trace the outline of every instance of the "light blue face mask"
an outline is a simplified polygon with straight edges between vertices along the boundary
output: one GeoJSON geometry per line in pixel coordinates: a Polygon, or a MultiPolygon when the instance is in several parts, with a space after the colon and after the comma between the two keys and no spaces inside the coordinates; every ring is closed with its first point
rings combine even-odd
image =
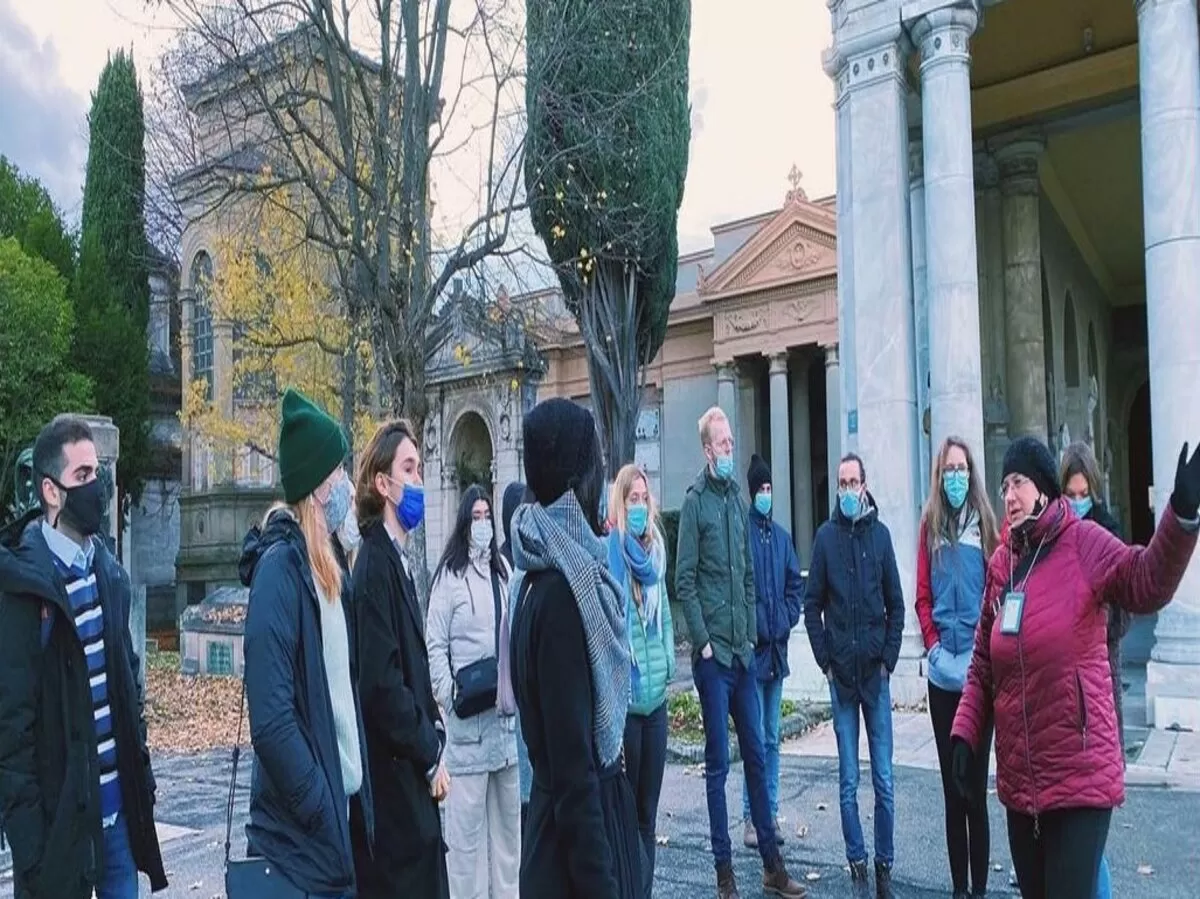
{"type": "Polygon", "coordinates": [[[969,491],[969,473],[965,471],[947,471],[942,473],[943,488],[945,495],[951,506],[956,511],[962,509],[969,491]]]}
{"type": "Polygon", "coordinates": [[[1069,499],[1070,504],[1078,518],[1085,519],[1092,509],[1094,504],[1093,498],[1090,495],[1082,498],[1073,498],[1069,499]]]}
{"type": "Polygon", "coordinates": [[[648,524],[648,506],[644,504],[635,504],[627,507],[626,514],[627,527],[630,533],[639,538],[645,534],[648,524]]]}
{"type": "Polygon", "coordinates": [[[720,456],[715,457],[714,470],[717,478],[725,480],[729,479],[733,475],[734,469],[734,464],[732,455],[720,456]]]}
{"type": "Polygon", "coordinates": [[[755,496],[754,501],[755,508],[761,515],[766,516],[771,512],[772,506],[772,494],[768,492],[760,492],[755,496]]]}
{"type": "Polygon", "coordinates": [[[853,520],[857,519],[861,509],[861,497],[859,493],[855,491],[839,491],[839,507],[843,515],[848,519],[853,520]]]}

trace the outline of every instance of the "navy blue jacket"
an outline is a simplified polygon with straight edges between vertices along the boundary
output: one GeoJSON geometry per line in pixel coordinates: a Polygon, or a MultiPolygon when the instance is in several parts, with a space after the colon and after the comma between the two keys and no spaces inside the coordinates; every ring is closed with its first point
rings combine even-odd
{"type": "MultiPolygon", "coordinates": [[[[363,774],[362,788],[349,804],[345,794],[331,702],[324,663],[319,601],[302,533],[291,515],[281,511],[271,516],[262,532],[254,527],[245,538],[240,566],[241,580],[251,588],[245,631],[245,684],[254,753],[248,830],[248,854],[269,859],[299,890],[320,894],[354,894],[356,886],[351,820],[355,845],[372,841],[374,824],[367,751],[360,704],[356,695],[363,774]]],[[[342,604],[347,619],[352,683],[358,684],[355,617],[350,604],[350,577],[344,574],[342,604]]]]}
{"type": "Polygon", "coordinates": [[[755,654],[757,678],[764,682],[785,678],[790,672],[788,664],[788,644],[791,632],[800,620],[804,594],[804,584],[799,560],[790,536],[782,526],[752,507],[749,513],[749,541],[757,597],[756,608],[757,640],[755,654]]]}
{"type": "Polygon", "coordinates": [[[877,696],[884,666],[890,673],[898,662],[905,612],[902,588],[889,530],[878,519],[874,501],[867,493],[868,511],[853,522],[835,508],[832,518],[821,525],[814,540],[813,556],[807,579],[804,606],[805,623],[815,659],[821,670],[831,675],[843,698],[877,696]]]}

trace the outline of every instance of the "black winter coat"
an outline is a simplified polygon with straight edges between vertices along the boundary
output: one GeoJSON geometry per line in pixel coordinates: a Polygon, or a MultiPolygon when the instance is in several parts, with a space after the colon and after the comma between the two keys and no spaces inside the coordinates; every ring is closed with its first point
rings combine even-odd
{"type": "MultiPolygon", "coordinates": [[[[58,574],[37,517],[24,528],[17,547],[0,547],[0,812],[12,851],[16,899],[88,899],[103,870],[103,840],[99,789],[97,744],[87,663],[63,582],[58,574]],[[42,622],[45,615],[51,619],[48,642],[42,646],[42,622]]],[[[138,671],[140,663],[129,632],[131,593],[129,578],[100,540],[94,540],[94,564],[103,615],[107,681],[121,787],[122,810],[136,867],[150,877],[152,891],[164,890],[167,884],[153,818],[155,785],[148,752],[138,671]]]]}
{"type": "Polygon", "coordinates": [[[831,518],[820,526],[815,537],[804,602],[804,620],[817,666],[831,675],[842,699],[856,697],[872,699],[879,694],[883,668],[893,672],[899,658],[905,613],[903,593],[890,532],[878,518],[873,498],[867,493],[870,509],[855,521],[848,520],[836,507],[831,518]]]}
{"type": "Polygon", "coordinates": [[[360,621],[360,690],[367,723],[366,733],[370,768],[377,798],[377,847],[374,861],[359,856],[360,899],[403,897],[407,899],[448,899],[449,889],[439,809],[431,794],[429,776],[440,760],[446,737],[433,693],[421,611],[413,581],[403,567],[399,552],[382,522],[366,527],[353,571],[353,603],[360,621]]]}
{"type": "MultiPolygon", "coordinates": [[[[288,512],[272,514],[263,530],[254,527],[245,538],[239,574],[250,590],[244,642],[246,693],[254,753],[249,822],[247,826],[248,854],[267,858],[300,890],[321,894],[353,893],[355,886],[355,843],[369,855],[373,831],[373,808],[361,707],[356,697],[364,775],[360,791],[347,803],[323,651],[320,603],[301,530],[288,512]]],[[[341,600],[346,615],[352,682],[357,682],[356,629],[347,576],[341,600]]]]}

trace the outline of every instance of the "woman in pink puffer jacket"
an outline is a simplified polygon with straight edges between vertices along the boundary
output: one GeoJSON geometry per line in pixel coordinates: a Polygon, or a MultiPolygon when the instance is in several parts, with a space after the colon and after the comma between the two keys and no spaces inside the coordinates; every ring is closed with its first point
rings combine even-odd
{"type": "Polygon", "coordinates": [[[1002,491],[1008,527],[1006,537],[989,562],[983,608],[966,686],[952,728],[955,781],[965,796],[973,789],[968,775],[989,719],[994,716],[998,795],[1007,812],[1010,847],[1023,899],[1092,899],[1113,808],[1124,801],[1123,765],[1106,643],[1107,603],[1116,603],[1137,614],[1154,612],[1170,602],[1192,555],[1200,528],[1200,450],[1188,461],[1186,444],[1181,455],[1170,505],[1148,547],[1128,546],[1095,523],[1081,521],[1060,494],[1056,467],[1047,446],[1027,436],[1014,441],[1004,458],[1002,491]]]}

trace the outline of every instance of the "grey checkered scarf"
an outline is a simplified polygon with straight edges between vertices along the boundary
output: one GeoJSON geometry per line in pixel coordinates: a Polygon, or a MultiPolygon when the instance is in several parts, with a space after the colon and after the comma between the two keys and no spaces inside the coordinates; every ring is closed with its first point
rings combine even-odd
{"type": "Polygon", "coordinates": [[[519,600],[525,573],[557,569],[569,583],[580,613],[591,671],[594,737],[599,761],[605,767],[619,760],[630,692],[630,656],[626,638],[625,605],[621,589],[606,567],[607,547],[603,540],[593,533],[572,490],[548,507],[530,504],[520,506],[514,514],[511,531],[515,569],[510,594],[518,604],[513,619],[521,614],[519,600]]]}

